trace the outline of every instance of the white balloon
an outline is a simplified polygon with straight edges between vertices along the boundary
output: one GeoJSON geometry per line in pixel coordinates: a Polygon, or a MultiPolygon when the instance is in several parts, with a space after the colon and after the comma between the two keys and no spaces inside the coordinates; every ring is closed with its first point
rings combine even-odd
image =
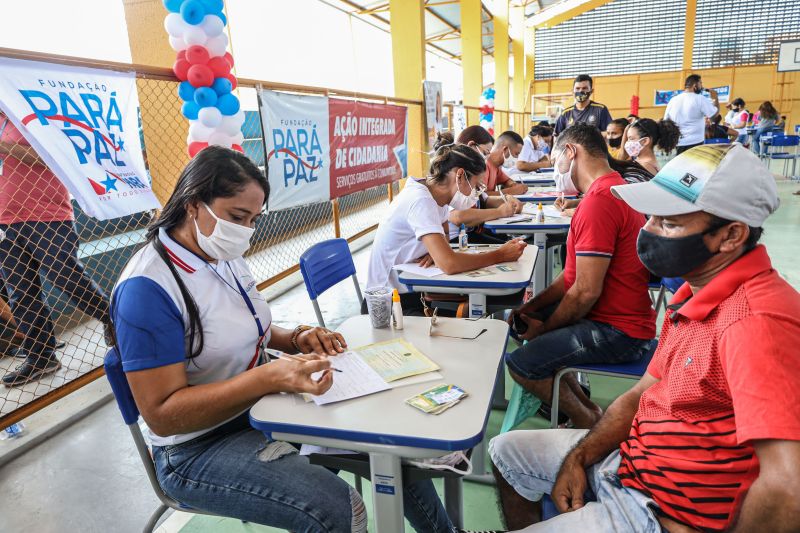
{"type": "Polygon", "coordinates": [[[209,38],[205,45],[208,50],[211,57],[223,56],[227,50],[228,42],[228,37],[224,32],[214,37],[209,38]]]}
{"type": "Polygon", "coordinates": [[[197,120],[190,120],[189,135],[191,142],[208,142],[210,136],[214,133],[214,129],[205,126],[197,120]]]}
{"type": "Polygon", "coordinates": [[[216,15],[206,15],[203,20],[199,25],[203,30],[209,37],[214,37],[220,34],[224,29],[224,24],[221,18],[216,15]]]}
{"type": "Polygon", "coordinates": [[[187,49],[188,47],[183,39],[171,36],[169,36],[169,43],[173,50],[177,52],[187,49]]]}
{"type": "Polygon", "coordinates": [[[170,13],[165,17],[164,25],[167,32],[172,36],[178,38],[182,37],[189,25],[184,21],[179,13],[170,13]]]}
{"type": "Polygon", "coordinates": [[[240,131],[235,135],[233,136],[231,140],[233,144],[237,144],[241,146],[244,140],[244,136],[242,132],[240,131]]]}
{"type": "Polygon", "coordinates": [[[207,127],[217,129],[221,122],[223,117],[220,111],[215,107],[212,106],[201,108],[198,114],[198,121],[207,127]]]}
{"type": "Polygon", "coordinates": [[[204,31],[200,28],[196,26],[189,26],[183,35],[184,40],[187,46],[198,45],[202,46],[206,46],[207,41],[209,40],[207,36],[204,31]]]}
{"type": "Polygon", "coordinates": [[[231,137],[227,135],[223,132],[217,130],[212,133],[209,137],[208,141],[209,145],[215,145],[227,147],[231,147],[231,137]]]}
{"type": "Polygon", "coordinates": [[[230,136],[234,136],[241,131],[242,120],[241,122],[238,118],[236,114],[232,116],[223,116],[219,129],[224,132],[230,136]]]}

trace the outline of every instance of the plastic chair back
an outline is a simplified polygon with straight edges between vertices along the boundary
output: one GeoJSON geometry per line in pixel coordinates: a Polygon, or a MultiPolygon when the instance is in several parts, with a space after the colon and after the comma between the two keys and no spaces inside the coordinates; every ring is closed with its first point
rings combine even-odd
{"type": "Polygon", "coordinates": [[[728,144],[730,143],[729,139],[725,138],[711,138],[709,139],[705,139],[704,144],[728,144]]]}
{"type": "Polygon", "coordinates": [[[320,325],[325,326],[317,301],[318,297],[331,287],[348,277],[352,278],[354,282],[359,301],[361,301],[361,292],[356,276],[356,270],[348,244],[345,239],[338,238],[325,241],[313,245],[300,256],[299,265],[307,291],[314,307],[320,325]]]}
{"type": "Polygon", "coordinates": [[[795,147],[800,145],[800,136],[796,135],[784,135],[778,134],[772,136],[772,146],[791,147],[795,147]]]}

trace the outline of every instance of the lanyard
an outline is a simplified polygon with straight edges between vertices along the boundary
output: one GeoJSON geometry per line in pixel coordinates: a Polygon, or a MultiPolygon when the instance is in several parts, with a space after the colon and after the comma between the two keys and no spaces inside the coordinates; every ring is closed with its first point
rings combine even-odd
{"type": "Polygon", "coordinates": [[[2,127],[0,127],[0,140],[2,140],[2,136],[6,128],[9,121],[9,120],[10,119],[6,118],[2,125],[2,127]]]}
{"type": "MultiPolygon", "coordinates": [[[[226,261],[226,264],[233,277],[238,288],[238,291],[252,315],[258,329],[259,339],[263,338],[265,334],[262,324],[253,304],[247,293],[238,280],[238,278],[226,261]]],[[[235,290],[218,272],[215,267],[208,265],[220,280],[232,289],[235,290]]]]}

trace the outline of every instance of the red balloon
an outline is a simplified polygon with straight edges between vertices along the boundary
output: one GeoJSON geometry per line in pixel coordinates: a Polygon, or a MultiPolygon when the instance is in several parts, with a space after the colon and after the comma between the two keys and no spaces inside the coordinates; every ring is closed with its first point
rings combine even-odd
{"type": "Polygon", "coordinates": [[[209,146],[207,142],[193,142],[188,145],[188,152],[191,158],[193,157],[203,149],[209,146]]]}
{"type": "Polygon", "coordinates": [[[177,78],[182,81],[186,81],[188,78],[188,71],[191,66],[189,62],[183,59],[177,59],[173,66],[173,70],[177,78]]]}
{"type": "Polygon", "coordinates": [[[237,144],[234,144],[230,147],[234,150],[244,153],[243,147],[242,146],[237,144]]]}
{"type": "Polygon", "coordinates": [[[211,58],[208,62],[208,65],[211,70],[216,78],[220,78],[227,77],[230,72],[231,67],[227,60],[221,56],[211,58]]]}
{"type": "Polygon", "coordinates": [[[226,75],[228,76],[224,76],[231,82],[232,86],[232,90],[237,88],[238,83],[237,78],[233,75],[231,74],[226,75]]]}
{"type": "Polygon", "coordinates": [[[210,58],[208,50],[204,47],[199,45],[194,45],[185,50],[186,59],[192,64],[204,64],[208,63],[210,58]]]}
{"type": "Polygon", "coordinates": [[[187,60],[186,54],[186,50],[185,49],[178,52],[177,53],[176,59],[181,60],[187,60]]]}
{"type": "Polygon", "coordinates": [[[211,86],[214,80],[214,75],[211,69],[206,64],[196,64],[190,66],[187,73],[187,78],[190,84],[194,87],[207,87],[211,86]]]}
{"type": "Polygon", "coordinates": [[[234,64],[234,60],[232,55],[230,52],[226,52],[223,57],[227,60],[230,65],[231,68],[233,68],[234,64]]]}

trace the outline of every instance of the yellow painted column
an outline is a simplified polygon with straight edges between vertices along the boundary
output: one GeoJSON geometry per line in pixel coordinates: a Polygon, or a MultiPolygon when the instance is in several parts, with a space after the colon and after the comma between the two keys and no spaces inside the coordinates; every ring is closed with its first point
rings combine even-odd
{"type": "Polygon", "coordinates": [[[684,35],[683,62],[682,67],[684,71],[684,79],[688,74],[686,73],[692,69],[692,65],[694,38],[696,19],[697,0],[686,0],[685,32],[684,35]]]}
{"type": "MultiPolygon", "coordinates": [[[[493,7],[495,75],[495,109],[509,110],[509,7],[509,0],[494,0],[493,7]]],[[[495,137],[508,129],[508,115],[502,111],[501,113],[495,113],[495,137]]]]}
{"type": "Polygon", "coordinates": [[[531,27],[525,29],[524,40],[525,68],[525,109],[527,113],[532,113],[532,103],[531,98],[533,94],[533,86],[535,79],[535,28],[531,27]]]}
{"type": "MultiPolygon", "coordinates": [[[[186,149],[186,140],[188,133],[188,122],[181,114],[181,101],[177,94],[177,82],[147,79],[137,79],[137,84],[147,160],[153,183],[154,192],[163,205],[170,196],[181,172],[189,159],[186,149]]],[[[168,36],[164,28],[164,19],[168,13],[160,0],[123,0],[132,60],[135,64],[172,68],[176,54],[169,45],[168,36]]]]}
{"type": "MultiPolygon", "coordinates": [[[[390,0],[390,11],[395,97],[413,99],[423,101],[423,81],[426,75],[425,45],[424,0],[390,0]]],[[[423,177],[428,168],[427,141],[424,124],[424,106],[411,104],[408,107],[408,132],[409,154],[408,171],[410,176],[423,177]]]]}
{"type": "Polygon", "coordinates": [[[511,108],[515,115],[515,120],[514,129],[523,136],[526,132],[527,128],[527,120],[521,121],[525,107],[525,73],[526,59],[524,51],[525,20],[524,11],[524,7],[511,7],[510,20],[511,29],[510,33],[512,40],[512,51],[514,70],[512,78],[512,91],[513,95],[511,108]]]}
{"type": "Polygon", "coordinates": [[[463,103],[467,106],[474,106],[476,109],[470,109],[467,113],[467,125],[479,125],[479,113],[477,109],[481,93],[483,89],[482,64],[482,36],[481,13],[481,0],[459,0],[461,15],[461,31],[463,86],[463,103]]]}

